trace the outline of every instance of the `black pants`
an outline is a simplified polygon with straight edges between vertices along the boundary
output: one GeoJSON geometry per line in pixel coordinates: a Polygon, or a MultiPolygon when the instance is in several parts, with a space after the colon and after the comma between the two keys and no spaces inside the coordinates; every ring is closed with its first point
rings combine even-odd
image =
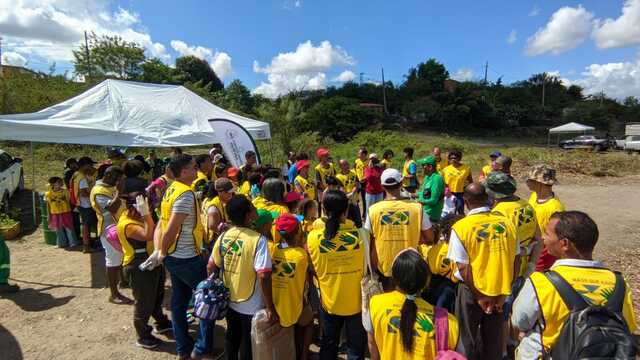
{"type": "Polygon", "coordinates": [[[130,284],[135,302],[133,307],[134,311],[134,325],[138,338],[141,339],[151,335],[152,328],[148,324],[149,318],[153,317],[157,325],[161,326],[169,323],[169,320],[162,310],[162,305],[164,297],[164,292],[165,274],[164,267],[159,266],[149,271],[142,271],[137,267],[148,258],[145,253],[141,256],[137,256],[122,269],[130,284]]]}
{"type": "Polygon", "coordinates": [[[367,335],[362,324],[361,312],[351,316],[342,316],[329,314],[320,305],[320,315],[322,319],[322,342],[320,352],[320,360],[334,360],[338,358],[339,343],[342,328],[344,324],[346,329],[347,349],[347,360],[357,360],[364,359],[367,342],[367,335]]]}
{"type": "Polygon", "coordinates": [[[469,287],[464,284],[459,284],[457,297],[456,299],[455,314],[459,322],[460,339],[463,343],[468,360],[490,360],[502,358],[502,349],[503,339],[506,335],[505,330],[505,319],[502,313],[485,314],[476,301],[474,296],[469,287]]]}
{"type": "Polygon", "coordinates": [[[360,181],[360,186],[359,190],[361,197],[362,204],[362,208],[360,209],[362,212],[362,218],[365,218],[366,216],[367,211],[366,196],[366,192],[365,190],[366,184],[363,180],[361,183],[360,181]]]}
{"type": "Polygon", "coordinates": [[[251,325],[252,315],[247,315],[239,313],[230,308],[229,308],[226,316],[227,326],[227,330],[225,336],[224,353],[225,351],[225,359],[232,360],[240,359],[245,360],[252,360],[251,335],[251,325]]]}

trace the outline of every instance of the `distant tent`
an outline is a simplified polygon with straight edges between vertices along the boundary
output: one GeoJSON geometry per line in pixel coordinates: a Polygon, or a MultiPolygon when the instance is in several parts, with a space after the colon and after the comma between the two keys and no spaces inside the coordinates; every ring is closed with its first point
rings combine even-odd
{"type": "Polygon", "coordinates": [[[556,127],[549,129],[548,136],[548,142],[547,146],[550,146],[551,140],[551,135],[554,134],[558,135],[557,139],[558,144],[560,139],[560,134],[584,134],[591,131],[595,131],[595,128],[590,126],[585,125],[574,122],[572,122],[556,127]]]}

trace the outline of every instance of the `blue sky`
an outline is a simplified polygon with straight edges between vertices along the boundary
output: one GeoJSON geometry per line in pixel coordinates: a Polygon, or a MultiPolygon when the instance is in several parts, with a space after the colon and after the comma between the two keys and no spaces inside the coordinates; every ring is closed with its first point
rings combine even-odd
{"type": "Polygon", "coordinates": [[[330,85],[339,85],[341,81],[363,72],[365,81],[380,81],[380,68],[384,66],[387,79],[400,83],[409,67],[433,57],[445,64],[452,77],[460,79],[480,79],[484,74],[484,62],[489,61],[488,79],[494,80],[501,76],[507,83],[527,78],[530,74],[544,71],[556,73],[567,83],[577,83],[593,93],[603,89],[612,96],[640,95],[640,0],[544,1],[361,1],[264,0],[256,1],[183,1],[179,3],[162,1],[51,0],[0,0],[0,33],[5,39],[4,62],[27,60],[28,67],[46,70],[52,61],[56,61],[59,71],[70,69],[69,50],[76,44],[82,27],[101,33],[112,32],[140,43],[148,49],[148,54],[158,56],[170,65],[179,55],[194,54],[210,62],[223,76],[226,83],[238,77],[250,88],[273,96],[297,88],[320,88],[330,85]]]}

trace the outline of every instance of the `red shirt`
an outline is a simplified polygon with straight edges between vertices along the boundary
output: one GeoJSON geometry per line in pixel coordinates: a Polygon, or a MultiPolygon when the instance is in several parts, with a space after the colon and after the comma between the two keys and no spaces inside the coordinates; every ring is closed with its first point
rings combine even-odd
{"type": "Polygon", "coordinates": [[[384,190],[381,184],[381,175],[384,170],[380,167],[366,167],[364,171],[364,179],[366,184],[365,188],[365,192],[369,194],[375,195],[380,194],[384,192],[384,190]]]}

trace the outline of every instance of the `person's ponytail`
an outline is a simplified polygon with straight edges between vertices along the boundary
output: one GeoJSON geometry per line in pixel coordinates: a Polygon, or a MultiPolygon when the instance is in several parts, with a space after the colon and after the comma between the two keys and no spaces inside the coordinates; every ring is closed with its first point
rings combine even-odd
{"type": "Polygon", "coordinates": [[[329,190],[324,195],[322,203],[326,216],[324,235],[325,239],[329,240],[334,238],[338,233],[342,216],[345,214],[348,208],[348,199],[343,191],[336,190],[329,190]]]}
{"type": "Polygon", "coordinates": [[[417,306],[415,302],[415,298],[411,295],[407,295],[401,309],[401,313],[400,326],[399,328],[403,347],[406,352],[411,353],[413,345],[414,337],[414,328],[417,316],[417,306]]]}

